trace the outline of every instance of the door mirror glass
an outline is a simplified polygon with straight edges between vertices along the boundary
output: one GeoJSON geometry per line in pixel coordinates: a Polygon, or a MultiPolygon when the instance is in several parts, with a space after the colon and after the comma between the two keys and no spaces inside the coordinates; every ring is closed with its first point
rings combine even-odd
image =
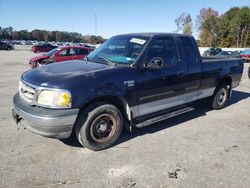
{"type": "Polygon", "coordinates": [[[147,64],[146,63],[144,67],[149,70],[153,70],[160,69],[163,67],[163,59],[160,57],[153,57],[147,64]]]}

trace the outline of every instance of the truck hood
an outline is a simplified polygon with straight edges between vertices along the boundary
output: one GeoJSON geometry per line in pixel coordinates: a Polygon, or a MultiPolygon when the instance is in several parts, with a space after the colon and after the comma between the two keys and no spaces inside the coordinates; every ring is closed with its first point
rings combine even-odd
{"type": "Polygon", "coordinates": [[[41,56],[36,56],[32,58],[31,57],[31,61],[35,62],[36,61],[40,61],[48,58],[48,56],[46,55],[39,55],[41,56]]]}
{"type": "Polygon", "coordinates": [[[105,70],[114,68],[114,66],[96,63],[86,61],[76,60],[74,61],[66,61],[55,63],[54,63],[36,68],[28,71],[23,74],[22,77],[23,80],[31,84],[38,86],[56,88],[70,87],[70,84],[74,83],[75,84],[82,81],[83,79],[90,78],[94,78],[94,74],[98,73],[97,72],[105,70]]]}

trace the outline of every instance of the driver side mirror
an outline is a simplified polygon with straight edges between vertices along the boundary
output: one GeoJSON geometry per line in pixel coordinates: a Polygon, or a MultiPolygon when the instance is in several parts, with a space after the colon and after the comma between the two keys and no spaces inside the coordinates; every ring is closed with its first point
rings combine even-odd
{"type": "Polygon", "coordinates": [[[144,68],[148,70],[154,70],[161,69],[163,66],[163,59],[160,57],[153,57],[149,62],[144,65],[144,68]]]}

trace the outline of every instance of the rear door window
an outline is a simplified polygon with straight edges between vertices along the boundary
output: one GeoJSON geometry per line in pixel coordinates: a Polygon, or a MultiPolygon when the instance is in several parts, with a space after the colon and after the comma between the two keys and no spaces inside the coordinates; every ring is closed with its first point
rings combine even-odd
{"type": "Polygon", "coordinates": [[[190,37],[180,37],[181,42],[184,50],[185,55],[185,59],[187,63],[187,64],[198,63],[198,59],[195,49],[197,48],[194,44],[190,37]]]}
{"type": "Polygon", "coordinates": [[[76,49],[78,50],[78,55],[88,55],[88,50],[79,48],[80,49],[76,49]]]}

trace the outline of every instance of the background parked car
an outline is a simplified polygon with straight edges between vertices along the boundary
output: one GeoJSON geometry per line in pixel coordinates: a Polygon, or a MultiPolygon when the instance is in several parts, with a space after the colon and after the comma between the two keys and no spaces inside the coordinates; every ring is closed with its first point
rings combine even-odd
{"type": "Polygon", "coordinates": [[[14,46],[12,44],[8,44],[4,42],[0,42],[0,50],[10,50],[14,49],[14,46]]]}
{"type": "Polygon", "coordinates": [[[84,45],[84,46],[89,48],[96,49],[97,47],[97,45],[85,44],[84,45]]]}
{"type": "Polygon", "coordinates": [[[215,54],[215,57],[228,58],[240,58],[240,53],[236,51],[223,51],[219,52],[216,56],[215,54]]]}
{"type": "Polygon", "coordinates": [[[250,61],[250,49],[247,49],[241,52],[240,57],[246,60],[246,61],[250,61]]]}
{"type": "Polygon", "coordinates": [[[53,62],[57,62],[69,60],[80,60],[82,59],[92,51],[94,50],[91,48],[82,47],[72,46],[66,46],[64,47],[59,47],[52,50],[45,54],[31,58],[30,62],[29,63],[32,69],[33,68],[38,67],[38,66],[51,63],[53,62]]]}
{"type": "Polygon", "coordinates": [[[55,46],[48,43],[43,43],[45,44],[40,44],[32,46],[32,50],[34,53],[41,52],[48,52],[55,48],[59,47],[57,46],[55,46]]]}
{"type": "Polygon", "coordinates": [[[202,56],[214,56],[218,54],[218,53],[222,51],[222,49],[220,48],[210,48],[208,49],[204,52],[202,56]]]}

